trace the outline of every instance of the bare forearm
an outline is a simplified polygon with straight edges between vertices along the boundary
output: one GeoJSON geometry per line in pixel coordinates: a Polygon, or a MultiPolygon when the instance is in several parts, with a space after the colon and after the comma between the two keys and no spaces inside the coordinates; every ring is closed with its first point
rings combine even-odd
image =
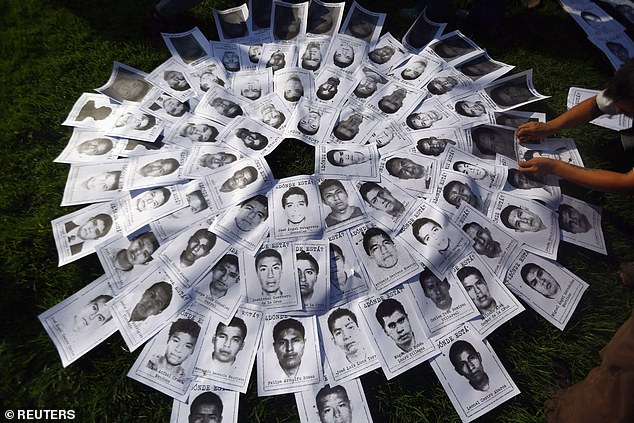
{"type": "Polygon", "coordinates": [[[556,118],[545,123],[537,122],[530,122],[520,126],[517,132],[517,136],[520,142],[524,142],[528,141],[541,139],[550,136],[563,129],[572,128],[588,122],[596,117],[595,101],[596,96],[585,100],[556,118]]]}
{"type": "Polygon", "coordinates": [[[634,193],[634,170],[624,173],[598,169],[584,168],[562,162],[558,162],[553,165],[552,174],[560,177],[568,181],[588,188],[607,192],[630,193],[634,193]]]}
{"type": "Polygon", "coordinates": [[[588,122],[596,117],[594,105],[596,101],[596,96],[587,99],[570,109],[548,123],[553,131],[553,133],[563,129],[573,128],[588,122]]]}

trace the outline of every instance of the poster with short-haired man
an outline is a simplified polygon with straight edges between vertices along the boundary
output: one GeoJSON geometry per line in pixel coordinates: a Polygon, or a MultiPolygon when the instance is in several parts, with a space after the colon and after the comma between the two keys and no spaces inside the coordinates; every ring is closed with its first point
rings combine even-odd
{"type": "Polygon", "coordinates": [[[555,209],[561,201],[562,195],[558,178],[551,175],[539,178],[520,171],[518,162],[508,157],[498,154],[496,157],[496,164],[501,165],[507,168],[507,179],[504,187],[504,191],[521,196],[537,199],[545,202],[550,207],[555,209]]]}
{"type": "Polygon", "coordinates": [[[357,181],[355,185],[362,199],[364,200],[362,204],[366,215],[385,227],[391,230],[397,229],[405,218],[410,214],[410,210],[416,202],[416,198],[405,191],[398,186],[387,180],[384,180],[379,183],[367,181],[357,181]]]}
{"type": "Polygon", "coordinates": [[[203,380],[195,380],[191,385],[188,403],[174,400],[170,419],[170,423],[213,422],[234,423],[238,423],[239,392],[225,389],[214,385],[210,382],[203,380]]]}
{"type": "Polygon", "coordinates": [[[392,118],[399,121],[422,102],[428,94],[427,88],[417,88],[395,81],[389,81],[374,93],[365,103],[366,106],[378,114],[383,118],[392,118]]]}
{"type": "Polygon", "coordinates": [[[370,49],[368,53],[367,58],[380,72],[387,72],[392,68],[400,63],[408,57],[411,53],[393,36],[388,32],[381,36],[377,42],[370,49]]]}
{"type": "Polygon", "coordinates": [[[416,257],[421,259],[424,265],[431,268],[438,275],[444,275],[449,268],[463,256],[463,252],[468,246],[468,240],[456,225],[452,223],[449,215],[424,200],[420,200],[413,209],[411,217],[406,220],[398,231],[397,239],[405,241],[411,248],[416,257]]]}
{"type": "Polygon", "coordinates": [[[429,362],[449,397],[456,411],[463,422],[469,422],[486,413],[520,393],[518,388],[502,364],[489,343],[467,323],[433,339],[434,344],[438,346],[440,354],[429,362]]]}
{"type": "Polygon", "coordinates": [[[410,279],[403,287],[410,290],[423,318],[422,322],[425,326],[426,332],[435,337],[448,329],[448,328],[472,319],[478,317],[480,313],[472,302],[463,286],[445,275],[438,277],[430,268],[426,268],[421,272],[410,279]]]}
{"type": "Polygon", "coordinates": [[[265,314],[261,341],[258,349],[257,370],[258,396],[276,395],[284,393],[296,392],[308,389],[323,382],[323,375],[316,317],[292,317],[287,315],[271,314],[265,314]]]}
{"type": "Polygon", "coordinates": [[[153,143],[156,141],[165,128],[167,122],[161,118],[155,116],[152,110],[146,109],[136,105],[124,104],[118,108],[114,114],[114,121],[109,128],[105,130],[106,135],[153,143]]]}
{"type": "Polygon", "coordinates": [[[564,194],[562,200],[557,209],[559,225],[562,232],[562,240],[607,255],[607,250],[601,224],[601,217],[602,209],[599,207],[575,198],[565,195],[564,194]]]}
{"type": "Polygon", "coordinates": [[[337,107],[343,104],[349,98],[352,91],[356,86],[358,82],[354,77],[333,65],[323,66],[323,68],[315,78],[315,98],[312,99],[320,104],[324,104],[333,107],[337,107]]]}
{"type": "Polygon", "coordinates": [[[71,136],[65,148],[53,161],[59,163],[74,163],[78,164],[89,163],[100,163],[119,160],[115,151],[121,143],[125,144],[125,142],[114,137],[109,137],[105,135],[103,131],[77,128],[74,128],[71,136]]]}
{"type": "Polygon", "coordinates": [[[582,297],[589,285],[580,278],[558,263],[539,256],[522,249],[518,249],[511,262],[504,283],[519,297],[539,314],[559,329],[563,331],[577,307],[582,297]]]}
{"type": "Polygon", "coordinates": [[[347,423],[373,423],[360,379],[355,379],[347,382],[332,382],[317,386],[309,390],[295,393],[295,399],[298,409],[301,423],[326,423],[330,422],[347,423]]]}
{"type": "Polygon", "coordinates": [[[198,282],[194,287],[197,301],[216,315],[224,319],[228,319],[234,315],[239,305],[243,303],[246,292],[246,282],[244,274],[244,264],[242,252],[236,247],[230,246],[223,255],[216,260],[209,271],[200,278],[198,282]]]}
{"type": "Polygon", "coordinates": [[[207,220],[202,220],[191,226],[169,242],[158,256],[159,260],[169,273],[185,287],[190,288],[200,280],[209,270],[211,266],[225,254],[230,244],[209,230],[207,220]]]}
{"type": "Polygon", "coordinates": [[[196,92],[188,74],[189,67],[185,65],[174,57],[171,57],[154,69],[149,75],[147,79],[156,86],[166,93],[173,97],[178,99],[183,102],[196,95],[196,92]]]}
{"type": "Polygon", "coordinates": [[[363,325],[373,341],[373,345],[386,377],[390,379],[429,359],[438,353],[437,347],[431,342],[422,322],[422,316],[411,298],[411,291],[407,290],[401,286],[382,294],[365,297],[357,303],[363,319],[363,325]]]}
{"type": "Polygon", "coordinates": [[[264,320],[261,308],[255,305],[245,303],[240,306],[233,317],[228,320],[222,319],[217,316],[212,316],[205,332],[200,350],[195,358],[195,367],[193,372],[199,381],[206,380],[216,385],[224,388],[246,393],[247,388],[260,339],[264,320]]]}
{"type": "Polygon", "coordinates": [[[149,223],[150,227],[161,241],[171,239],[198,222],[204,220],[210,225],[216,218],[216,212],[205,188],[198,178],[186,183],[181,185],[187,206],[149,223]]]}
{"type": "Polygon", "coordinates": [[[341,306],[333,307],[328,313],[318,316],[319,326],[322,343],[326,357],[324,366],[328,379],[338,383],[356,378],[380,366],[378,358],[368,334],[359,320],[362,318],[358,306],[358,301],[354,300],[341,306]]]}
{"type": "Polygon", "coordinates": [[[194,379],[193,372],[195,354],[202,342],[202,337],[209,321],[207,311],[197,303],[193,303],[189,307],[165,325],[163,329],[149,342],[145,346],[128,372],[128,376],[144,384],[160,391],[174,398],[182,401],[187,398],[190,385],[194,379]]]}
{"type": "Polygon", "coordinates": [[[224,210],[232,206],[240,203],[249,198],[259,194],[265,194],[274,186],[275,182],[272,172],[267,162],[263,157],[257,156],[229,164],[218,169],[201,179],[216,210],[224,210]]]}
{"type": "Polygon", "coordinates": [[[330,264],[327,241],[317,241],[319,240],[307,241],[299,241],[294,243],[295,257],[295,266],[297,270],[297,275],[303,307],[303,310],[309,313],[319,313],[327,310],[329,306],[330,290],[330,264]]]}
{"type": "Polygon", "coordinates": [[[270,127],[282,131],[285,127],[289,118],[290,118],[292,111],[287,105],[281,96],[275,92],[270,92],[272,93],[263,96],[247,105],[244,112],[252,119],[261,122],[270,127]]]}
{"type": "Polygon", "coordinates": [[[382,156],[379,165],[379,170],[381,177],[381,181],[386,180],[396,185],[407,192],[412,196],[430,195],[433,191],[440,166],[440,162],[433,157],[427,157],[415,151],[408,151],[408,149],[401,149],[392,153],[383,155],[382,151],[379,150],[382,156]]]}
{"type": "Polygon", "coordinates": [[[111,278],[103,275],[72,295],[39,315],[38,318],[54,344],[60,356],[64,368],[82,356],[118,330],[116,323],[113,318],[109,303],[115,295],[111,278]]]}
{"type": "Polygon", "coordinates": [[[96,245],[122,232],[121,225],[115,218],[116,205],[112,203],[97,203],[85,207],[72,213],[62,216],[51,221],[52,228],[59,259],[59,266],[69,263],[94,252],[96,245]]]}
{"type": "Polygon", "coordinates": [[[402,283],[420,271],[421,267],[419,263],[410,253],[405,243],[386,228],[369,223],[350,229],[352,243],[358,253],[357,257],[364,267],[375,290],[382,292],[402,283]]]}
{"type": "Polygon", "coordinates": [[[268,154],[279,145],[282,140],[282,135],[280,131],[259,121],[244,116],[240,116],[232,120],[219,134],[219,138],[228,145],[238,150],[243,154],[250,157],[259,156],[264,156],[268,154]]]}
{"type": "Polygon", "coordinates": [[[455,284],[461,284],[482,317],[472,321],[473,327],[482,337],[487,336],[504,323],[508,321],[523,311],[524,307],[502,282],[502,280],[493,274],[489,268],[482,261],[477,253],[472,252],[456,264],[447,275],[455,284]]]}
{"type": "Polygon", "coordinates": [[[471,247],[480,257],[484,262],[499,278],[503,278],[507,270],[507,264],[518,242],[512,235],[506,232],[497,225],[493,224],[488,217],[468,204],[464,204],[458,210],[454,216],[453,221],[464,233],[471,241],[471,247]]]}
{"type": "Polygon", "coordinates": [[[294,250],[291,242],[280,242],[276,243],[264,243],[255,256],[248,253],[244,254],[247,301],[261,306],[268,311],[274,310],[283,311],[300,310],[302,306],[300,287],[297,281],[297,271],[294,265],[294,250]]]}
{"type": "Polygon", "coordinates": [[[191,302],[192,297],[179,282],[168,274],[162,266],[154,262],[146,272],[129,285],[112,300],[111,309],[120,332],[130,351],[137,348],[163,328],[166,323],[184,309],[191,302]]]}
{"type": "Polygon", "coordinates": [[[370,288],[370,283],[369,278],[363,266],[360,266],[349,231],[342,231],[329,236],[328,239],[328,245],[330,262],[330,307],[344,304],[369,292],[370,288]]]}
{"type": "Polygon", "coordinates": [[[204,117],[195,115],[185,115],[172,125],[165,135],[164,140],[180,147],[190,149],[194,145],[199,143],[210,144],[219,144],[220,140],[217,138],[220,131],[222,131],[225,125],[204,117]]]}
{"type": "Polygon", "coordinates": [[[157,187],[174,184],[179,182],[183,179],[181,174],[182,170],[181,167],[184,163],[189,152],[183,149],[174,149],[174,150],[162,152],[157,152],[148,155],[131,157],[122,175],[123,180],[122,189],[128,190],[157,187]]]}
{"type": "Polygon", "coordinates": [[[507,179],[507,168],[502,166],[496,165],[453,147],[448,149],[442,165],[442,169],[452,170],[466,175],[473,179],[476,184],[486,189],[498,191],[503,188],[507,179]]]}
{"type": "Polygon", "coordinates": [[[269,215],[269,200],[266,195],[257,194],[228,209],[228,211],[215,220],[211,228],[212,230],[231,242],[236,244],[254,253],[259,247],[268,234],[270,222],[269,215]]]}
{"type": "Polygon", "coordinates": [[[381,124],[384,118],[380,114],[353,98],[349,98],[347,102],[339,109],[336,119],[325,142],[333,144],[359,145],[365,143],[371,135],[374,129],[377,125],[381,124]]]}
{"type": "Polygon", "coordinates": [[[361,39],[341,33],[333,35],[327,55],[325,64],[334,66],[351,75],[355,72],[362,62],[367,53],[368,43],[361,39]]]}
{"type": "Polygon", "coordinates": [[[379,153],[375,144],[363,145],[348,144],[344,145],[320,144],[316,146],[315,165],[315,176],[326,179],[341,179],[348,180],[358,178],[370,181],[380,181],[380,176],[378,170],[379,153]]]}
{"type": "Polygon", "coordinates": [[[324,231],[323,223],[319,207],[315,207],[319,204],[319,190],[316,178],[312,176],[295,176],[288,178],[284,178],[278,181],[272,191],[272,202],[277,212],[273,216],[271,238],[278,240],[292,240],[318,238],[324,231]]]}
{"type": "Polygon", "coordinates": [[[115,200],[124,232],[126,236],[155,220],[173,213],[188,206],[187,199],[182,185],[179,184],[139,190],[134,190],[120,196],[115,200]]]}
{"type": "Polygon", "coordinates": [[[144,273],[149,267],[149,265],[154,259],[160,246],[160,241],[148,227],[145,227],[128,236],[118,235],[101,243],[96,247],[96,251],[105,273],[111,278],[114,287],[119,291],[144,273]]]}
{"type": "Polygon", "coordinates": [[[522,248],[552,259],[557,259],[557,251],[561,236],[557,214],[547,207],[535,201],[508,193],[502,191],[494,198],[489,215],[492,221],[497,224],[504,230],[515,237],[518,241],[523,244],[522,248]]]}
{"type": "Polygon", "coordinates": [[[310,145],[315,145],[323,139],[327,135],[335,121],[337,113],[336,109],[325,104],[310,100],[306,97],[302,97],[298,102],[291,116],[284,132],[284,136],[298,139],[310,145]]]}
{"type": "Polygon", "coordinates": [[[525,71],[498,79],[485,87],[484,90],[488,98],[490,104],[498,111],[506,111],[514,108],[550,97],[538,93],[534,87],[532,77],[532,68],[525,71]]]}

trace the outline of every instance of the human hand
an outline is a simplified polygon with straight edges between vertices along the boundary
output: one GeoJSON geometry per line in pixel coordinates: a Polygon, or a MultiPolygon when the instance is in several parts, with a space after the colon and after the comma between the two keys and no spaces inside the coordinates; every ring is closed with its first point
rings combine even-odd
{"type": "Polygon", "coordinates": [[[518,127],[517,132],[517,137],[520,144],[524,142],[540,140],[550,135],[554,132],[548,127],[550,126],[546,123],[540,122],[529,122],[518,127]]]}
{"type": "Polygon", "coordinates": [[[560,161],[548,158],[532,158],[532,159],[518,163],[520,172],[529,174],[530,175],[538,177],[542,177],[548,175],[554,174],[557,166],[561,163],[560,161]]]}

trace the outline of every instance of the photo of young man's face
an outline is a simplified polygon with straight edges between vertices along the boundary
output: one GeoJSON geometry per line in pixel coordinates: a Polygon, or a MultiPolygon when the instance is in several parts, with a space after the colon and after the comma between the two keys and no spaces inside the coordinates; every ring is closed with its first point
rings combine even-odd
{"type": "Polygon", "coordinates": [[[73,332],[86,333],[97,329],[113,318],[110,309],[107,303],[113,297],[106,295],[102,295],[92,300],[78,311],[73,317],[73,332]]]}
{"type": "Polygon", "coordinates": [[[259,226],[264,221],[265,221],[268,215],[268,207],[263,204],[263,202],[253,199],[251,199],[243,204],[239,209],[234,219],[235,224],[238,229],[245,232],[248,232],[259,226]]]}
{"type": "Polygon", "coordinates": [[[163,281],[156,283],[144,291],[140,300],[133,309],[131,314],[130,321],[143,321],[152,316],[157,315],[164,311],[169,305],[171,301],[173,289],[169,283],[163,281]]]}
{"type": "Polygon", "coordinates": [[[209,285],[210,292],[213,297],[218,297],[226,295],[227,291],[237,284],[238,284],[240,278],[238,260],[236,256],[231,254],[227,254],[216,264],[212,267],[211,276],[212,279],[209,285]]]}
{"type": "Polygon", "coordinates": [[[269,295],[275,295],[280,293],[280,282],[282,271],[282,261],[279,254],[269,254],[269,252],[275,250],[264,250],[256,259],[256,270],[258,279],[263,292],[269,295]]]}
{"type": "Polygon", "coordinates": [[[318,268],[314,259],[312,256],[308,256],[298,255],[296,262],[301,296],[305,299],[311,297],[314,292],[315,283],[317,282],[318,272],[318,268]]]}
{"type": "Polygon", "coordinates": [[[176,332],[169,337],[165,353],[166,360],[170,365],[175,366],[181,365],[193,352],[197,338],[186,332],[176,332]]]}
{"type": "Polygon", "coordinates": [[[371,237],[368,242],[368,254],[373,261],[381,268],[392,268],[398,263],[398,254],[394,242],[383,234],[378,234],[371,237]]]}
{"type": "MultiPolygon", "coordinates": [[[[304,335],[300,330],[303,326],[296,319],[286,319],[276,324],[285,326],[275,333],[274,333],[273,346],[276,355],[280,366],[287,374],[296,372],[300,365],[302,360],[306,341],[304,335]],[[284,324],[288,322],[290,324],[284,324]]],[[[274,332],[276,332],[275,327],[274,332]]]]}
{"type": "Polygon", "coordinates": [[[353,416],[351,404],[346,391],[341,385],[331,388],[328,385],[317,393],[316,401],[319,418],[321,423],[353,423],[353,416]]]}
{"type": "Polygon", "coordinates": [[[452,298],[450,294],[450,285],[446,278],[442,280],[430,272],[423,272],[420,276],[421,285],[425,296],[430,299],[437,308],[444,311],[450,309],[452,304],[452,298]]]}
{"type": "Polygon", "coordinates": [[[484,368],[481,354],[469,343],[458,339],[451,347],[449,353],[450,360],[453,365],[456,372],[467,379],[472,388],[481,391],[487,391],[489,388],[489,377],[484,368]]]}
{"type": "Polygon", "coordinates": [[[383,317],[383,327],[386,334],[388,336],[394,341],[399,348],[405,351],[409,351],[412,347],[414,337],[408,316],[399,310],[396,310],[388,316],[383,317]]]}
{"type": "Polygon", "coordinates": [[[244,341],[245,335],[239,326],[226,325],[220,322],[212,339],[213,348],[212,359],[221,363],[227,364],[231,364],[235,361],[237,354],[241,351],[244,346],[244,341]]]}
{"type": "Polygon", "coordinates": [[[465,267],[461,269],[462,275],[459,271],[458,277],[463,285],[469,296],[473,301],[476,306],[482,313],[486,313],[490,311],[494,308],[496,303],[493,297],[491,296],[488,285],[483,276],[477,269],[465,267]]]}
{"type": "Polygon", "coordinates": [[[294,190],[290,195],[283,196],[282,201],[283,208],[286,214],[289,225],[290,223],[295,225],[305,223],[308,207],[307,194],[302,190],[298,188],[297,194],[294,190]]]}
{"type": "Polygon", "coordinates": [[[331,332],[334,344],[346,354],[346,357],[354,357],[361,352],[363,346],[360,338],[361,332],[357,322],[352,317],[352,311],[348,314],[344,314],[332,320],[332,325],[329,324],[329,328],[331,332]]]}

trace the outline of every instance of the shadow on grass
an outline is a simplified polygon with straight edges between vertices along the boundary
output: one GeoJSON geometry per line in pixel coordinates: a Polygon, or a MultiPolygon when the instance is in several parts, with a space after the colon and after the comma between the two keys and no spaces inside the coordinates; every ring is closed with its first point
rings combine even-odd
{"type": "MultiPolygon", "coordinates": [[[[106,39],[116,41],[124,41],[149,39],[155,42],[162,43],[159,28],[151,17],[155,2],[153,1],[116,2],[105,0],[95,0],[89,4],[80,0],[58,0],[53,3],[71,11],[76,15],[88,22],[92,29],[97,32],[106,39]]],[[[196,15],[189,10],[181,21],[184,28],[190,28],[198,27],[210,39],[219,39],[214,25],[211,10],[202,6],[198,6],[196,15]]],[[[205,2],[205,6],[218,4],[222,2],[205,2]]]]}

